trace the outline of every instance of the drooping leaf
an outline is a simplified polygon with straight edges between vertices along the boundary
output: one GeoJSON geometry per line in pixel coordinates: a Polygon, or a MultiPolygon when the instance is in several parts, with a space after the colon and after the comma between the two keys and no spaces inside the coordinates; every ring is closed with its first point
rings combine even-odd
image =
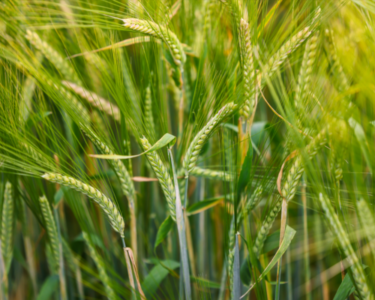
{"type": "Polygon", "coordinates": [[[40,291],[38,295],[37,300],[47,300],[51,299],[54,292],[58,289],[59,285],[59,279],[58,275],[51,275],[45,280],[40,291]]]}
{"type": "Polygon", "coordinates": [[[174,222],[170,216],[168,216],[163,222],[159,228],[157,233],[156,240],[154,247],[155,248],[164,240],[173,227],[174,226],[174,222]]]}
{"type": "Polygon", "coordinates": [[[295,235],[296,231],[287,225],[285,232],[284,238],[277,252],[263,272],[256,281],[256,282],[252,284],[245,294],[241,296],[241,299],[247,295],[253,288],[259,282],[264,279],[264,278],[277,263],[282,256],[286,251],[295,235]]]}
{"type": "Polygon", "coordinates": [[[217,198],[209,199],[197,202],[190,206],[187,210],[187,214],[188,216],[196,214],[206,210],[210,208],[215,206],[224,200],[224,198],[222,197],[215,197],[217,198]]]}
{"type": "Polygon", "coordinates": [[[44,121],[42,120],[47,117],[53,113],[49,111],[45,112],[36,113],[34,114],[29,117],[26,123],[26,128],[29,129],[36,123],[40,121],[44,121]]]}
{"type": "Polygon", "coordinates": [[[249,182],[251,177],[251,172],[253,153],[253,149],[252,147],[248,147],[247,155],[246,156],[242,165],[242,166],[238,182],[237,191],[237,200],[239,200],[241,196],[249,182]]]}
{"type": "Polygon", "coordinates": [[[197,277],[191,277],[192,281],[198,283],[198,285],[203,287],[205,288],[209,288],[220,289],[221,286],[220,283],[214,282],[203,278],[197,277]]]}
{"type": "Polygon", "coordinates": [[[354,292],[355,288],[349,274],[346,274],[343,281],[341,283],[333,299],[334,300],[344,300],[346,299],[354,292]]]}
{"type": "Polygon", "coordinates": [[[166,278],[169,273],[169,269],[173,270],[179,267],[180,265],[178,262],[170,260],[164,260],[166,261],[162,261],[153,267],[144,280],[142,284],[142,288],[144,292],[147,299],[153,299],[153,297],[162,281],[166,278]]]}
{"type": "Polygon", "coordinates": [[[136,155],[125,156],[121,155],[101,155],[91,154],[90,156],[92,157],[104,159],[129,159],[141,156],[150,152],[152,152],[162,148],[168,145],[171,147],[175,144],[176,140],[176,137],[172,135],[167,133],[160,139],[151,147],[146,151],[136,155]]]}

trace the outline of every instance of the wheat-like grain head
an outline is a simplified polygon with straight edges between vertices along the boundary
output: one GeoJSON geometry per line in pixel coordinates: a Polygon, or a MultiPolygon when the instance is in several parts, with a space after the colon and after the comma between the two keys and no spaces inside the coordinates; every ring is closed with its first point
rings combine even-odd
{"type": "Polygon", "coordinates": [[[60,258],[60,251],[58,235],[55,220],[52,213],[49,202],[45,196],[41,196],[39,200],[40,205],[44,220],[45,220],[46,229],[48,236],[53,257],[54,263],[57,267],[57,268],[61,267],[59,266],[60,258]]]}
{"type": "MultiPolygon", "coordinates": [[[[175,205],[176,197],[175,189],[170,175],[156,151],[152,151],[147,153],[146,155],[158,179],[163,191],[166,198],[170,214],[173,220],[176,220],[176,209],[175,205]]],[[[140,139],[143,149],[147,151],[151,146],[146,137],[140,139]]]]}
{"type": "Polygon", "coordinates": [[[182,64],[186,61],[186,56],[182,46],[179,40],[175,34],[165,27],[161,25],[155,23],[151,21],[142,20],[134,18],[129,18],[127,19],[123,19],[125,27],[134,31],[141,32],[159,39],[163,40],[167,44],[171,51],[175,62],[178,66],[182,64]]]}
{"type": "Polygon", "coordinates": [[[120,234],[123,239],[124,235],[125,224],[123,219],[115,204],[111,200],[98,190],[91,186],[71,177],[66,176],[56,173],[46,173],[41,177],[49,181],[54,182],[67,187],[72,188],[86,195],[93,200],[98,203],[107,215],[114,230],[120,234]]]}
{"type": "Polygon", "coordinates": [[[355,253],[348,236],[345,231],[328,198],[322,194],[319,194],[319,200],[320,204],[325,214],[330,225],[332,230],[337,238],[337,240],[344,253],[353,273],[353,278],[356,283],[359,292],[362,299],[373,299],[369,289],[361,262],[355,253]]]}
{"type": "Polygon", "coordinates": [[[85,89],[83,87],[68,81],[62,81],[62,84],[72,91],[80,96],[84,99],[85,99],[93,106],[99,110],[114,118],[113,119],[118,122],[121,122],[121,114],[119,108],[114,104],[92,92],[85,89]]]}
{"type": "Polygon", "coordinates": [[[82,84],[76,73],[62,56],[46,42],[41,39],[38,34],[30,30],[27,30],[26,39],[34,46],[43,53],[46,58],[55,66],[57,70],[61,72],[65,79],[73,81],[81,85],[82,84]]]}
{"type": "Polygon", "coordinates": [[[239,33],[240,53],[242,64],[241,62],[242,69],[244,89],[244,97],[245,101],[240,110],[239,113],[247,119],[252,113],[255,103],[254,93],[255,87],[255,71],[254,66],[252,49],[249,25],[244,19],[241,19],[239,33]]]}
{"type": "Polygon", "coordinates": [[[235,110],[236,106],[233,102],[231,102],[222,107],[216,115],[204,126],[202,130],[200,130],[191,143],[185,155],[183,162],[183,167],[185,171],[189,173],[195,165],[199,154],[204,144],[207,140],[209,135],[217,125],[221,122],[230,114],[235,110]]]}
{"type": "Polygon", "coordinates": [[[4,262],[6,273],[9,269],[12,260],[13,252],[13,235],[14,213],[14,200],[12,194],[12,185],[10,182],[6,182],[4,195],[2,215],[1,232],[1,244],[4,262]]]}
{"type": "Polygon", "coordinates": [[[93,260],[97,268],[99,273],[99,277],[102,282],[104,286],[105,291],[107,295],[108,299],[114,299],[114,300],[118,299],[112,287],[111,286],[111,281],[107,274],[106,270],[105,269],[105,263],[102,258],[99,255],[95,249],[95,247],[91,240],[89,236],[86,232],[82,232],[83,236],[85,240],[89,250],[90,256],[93,260]]]}

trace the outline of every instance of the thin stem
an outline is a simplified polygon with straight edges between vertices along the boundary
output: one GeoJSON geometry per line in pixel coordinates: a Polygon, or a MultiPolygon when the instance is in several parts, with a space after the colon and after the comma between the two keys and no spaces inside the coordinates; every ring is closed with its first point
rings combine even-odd
{"type": "Polygon", "coordinates": [[[177,176],[175,168],[174,163],[172,152],[170,148],[168,148],[168,152],[171,163],[173,174],[174,182],[176,193],[176,221],[179,235],[179,239],[181,256],[181,263],[183,274],[184,281],[185,299],[187,300],[191,300],[191,291],[189,269],[188,258],[186,238],[186,233],[181,202],[178,184],[177,176]]]}
{"type": "Polygon", "coordinates": [[[122,236],[121,240],[122,240],[124,255],[126,262],[128,273],[129,280],[132,291],[132,297],[133,299],[137,299],[136,296],[136,292],[135,287],[134,280],[131,263],[126,250],[127,247],[126,246],[125,240],[122,236]]]}

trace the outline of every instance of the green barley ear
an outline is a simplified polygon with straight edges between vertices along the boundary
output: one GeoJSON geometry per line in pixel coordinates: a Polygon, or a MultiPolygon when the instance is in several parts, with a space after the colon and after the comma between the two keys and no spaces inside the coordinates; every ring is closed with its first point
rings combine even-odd
{"type": "Polygon", "coordinates": [[[71,80],[81,85],[82,84],[76,73],[73,68],[69,65],[67,60],[66,60],[55,50],[47,43],[41,39],[37,33],[27,30],[26,39],[41,52],[42,52],[47,59],[55,66],[58,71],[60,71],[64,78],[68,80],[71,80]]]}
{"type": "Polygon", "coordinates": [[[367,239],[368,239],[370,246],[374,259],[375,259],[375,219],[372,213],[372,211],[364,199],[363,201],[363,199],[357,202],[357,209],[359,218],[365,233],[367,239]]]}
{"type": "Polygon", "coordinates": [[[282,45],[280,49],[271,57],[263,68],[263,72],[264,76],[262,76],[262,88],[265,83],[266,76],[270,78],[273,74],[285,60],[287,56],[296,50],[312,33],[315,29],[320,16],[320,7],[316,11],[315,17],[312,21],[311,25],[306,27],[293,36],[286,42],[282,45]]]}
{"type": "Polygon", "coordinates": [[[334,78],[336,78],[335,82],[334,82],[339,92],[343,92],[347,90],[348,89],[350,85],[348,80],[345,74],[342,66],[340,62],[338,57],[336,47],[333,38],[332,31],[328,29],[325,30],[325,35],[328,41],[328,47],[329,57],[331,61],[331,68],[335,75],[334,78]]]}
{"type": "MultiPolygon", "coordinates": [[[[136,204],[135,206],[136,195],[134,185],[130,175],[127,169],[121,160],[112,159],[108,161],[114,170],[120,181],[123,193],[127,196],[129,208],[130,218],[131,238],[132,246],[135,252],[137,251],[137,241],[136,218],[136,204]]],[[[105,144],[89,129],[85,129],[81,128],[90,139],[100,150],[103,154],[110,155],[114,155],[114,152],[105,144]]]]}
{"type": "Polygon", "coordinates": [[[245,102],[239,112],[243,116],[248,119],[252,114],[255,103],[254,93],[255,87],[255,72],[253,60],[253,57],[249,25],[244,19],[241,19],[240,26],[239,34],[240,38],[240,50],[242,71],[243,75],[244,89],[244,96],[245,102]]]}
{"type": "Polygon", "coordinates": [[[372,299],[373,295],[372,296],[368,286],[362,265],[356,254],[346,233],[328,198],[320,194],[319,197],[319,201],[322,208],[330,225],[332,230],[337,238],[337,240],[345,255],[351,268],[353,274],[353,278],[356,284],[357,289],[362,299],[372,299]]]}
{"type": "Polygon", "coordinates": [[[52,271],[59,274],[60,282],[60,291],[62,299],[67,299],[66,294],[66,284],[65,279],[63,262],[62,249],[59,238],[59,234],[56,226],[55,219],[52,213],[49,202],[45,196],[41,196],[39,200],[40,205],[43,217],[45,221],[46,228],[49,241],[47,248],[47,257],[52,271]],[[48,251],[48,245],[50,248],[48,251]]]}
{"type": "Polygon", "coordinates": [[[191,143],[184,158],[183,163],[183,167],[185,171],[189,173],[195,165],[199,154],[204,144],[207,140],[209,135],[218,124],[226,117],[233,112],[236,107],[236,105],[232,102],[222,107],[216,115],[204,126],[202,130],[200,130],[191,143]]]}
{"type": "MultiPolygon", "coordinates": [[[[135,199],[135,191],[133,182],[130,175],[125,166],[120,160],[112,159],[108,161],[115,171],[121,183],[121,186],[124,193],[129,199],[135,199]]],[[[104,143],[89,129],[83,129],[81,125],[81,128],[84,132],[89,138],[100,150],[103,154],[110,155],[114,155],[114,152],[104,143]]]]}
{"type": "Polygon", "coordinates": [[[54,217],[53,217],[49,202],[45,196],[41,197],[40,197],[39,201],[44,220],[45,220],[46,228],[48,236],[53,257],[54,261],[59,269],[60,254],[60,249],[58,235],[54,217]]]}
{"type": "Polygon", "coordinates": [[[150,87],[147,87],[146,90],[145,100],[144,109],[144,121],[146,125],[147,123],[147,131],[149,132],[150,136],[154,136],[155,130],[155,124],[153,116],[152,107],[152,100],[151,91],[150,87]]]}
{"type": "Polygon", "coordinates": [[[113,228],[117,232],[124,238],[124,234],[125,224],[123,219],[115,204],[111,200],[98,190],[76,179],[56,173],[46,173],[41,177],[47,180],[67,187],[72,188],[86,195],[100,205],[108,217],[113,228]]]}
{"type": "MultiPolygon", "coordinates": [[[[288,202],[292,200],[295,196],[296,190],[304,171],[304,167],[302,163],[302,159],[299,155],[294,162],[288,173],[286,180],[282,188],[282,195],[288,202]]],[[[257,235],[253,248],[254,254],[259,256],[265,240],[275,220],[281,209],[282,205],[282,197],[278,196],[275,204],[271,211],[268,213],[257,235]]],[[[310,160],[315,156],[318,151],[327,141],[326,137],[327,133],[327,128],[325,128],[314,138],[306,148],[306,152],[310,160]]]]}
{"type": "Polygon", "coordinates": [[[301,67],[298,79],[298,83],[297,88],[295,99],[295,106],[298,113],[301,113],[304,109],[303,97],[306,97],[310,89],[310,78],[312,73],[316,55],[317,45],[318,33],[316,33],[306,42],[305,50],[301,67]]]}
{"type": "Polygon", "coordinates": [[[261,197],[263,193],[263,186],[258,186],[247,200],[245,204],[245,209],[244,207],[243,215],[245,216],[255,208],[258,204],[261,199],[261,197]]]}
{"type": "Polygon", "coordinates": [[[45,79],[45,81],[48,85],[52,87],[62,95],[62,96],[70,106],[72,110],[76,112],[86,123],[90,123],[90,117],[89,112],[86,107],[83,106],[77,98],[72,95],[69,91],[62,86],[55,83],[51,80],[49,79],[45,79]]]}
{"type": "Polygon", "coordinates": [[[235,22],[235,27],[238,28],[240,21],[239,21],[242,15],[241,11],[241,7],[239,3],[239,0],[218,0],[222,3],[228,8],[233,18],[234,24],[235,22]]]}
{"type": "MultiPolygon", "coordinates": [[[[176,220],[176,207],[175,203],[176,195],[174,186],[170,175],[156,151],[152,151],[147,153],[146,155],[157,177],[166,198],[169,210],[171,216],[174,221],[176,220]]],[[[142,137],[140,141],[145,151],[147,151],[151,146],[146,137],[142,137]]]]}
{"type": "Polygon", "coordinates": [[[115,121],[120,122],[121,122],[121,115],[120,111],[118,107],[107,100],[90,91],[89,91],[78,85],[71,82],[66,81],[62,81],[62,84],[70,90],[82,97],[84,99],[94,107],[112,117],[115,121]]]}
{"type": "Polygon", "coordinates": [[[233,181],[234,177],[233,175],[228,173],[229,172],[217,171],[208,169],[204,169],[199,167],[193,167],[191,170],[190,174],[194,176],[220,180],[225,181],[233,181]]]}
{"type": "Polygon", "coordinates": [[[184,64],[186,60],[186,56],[182,46],[179,40],[175,34],[165,27],[157,24],[151,21],[142,20],[134,18],[129,18],[127,19],[123,19],[125,27],[132,30],[137,32],[141,32],[153,37],[163,40],[169,47],[174,59],[175,63],[178,65],[184,64]]]}
{"type": "Polygon", "coordinates": [[[7,273],[11,264],[13,253],[13,235],[14,213],[14,203],[12,193],[12,185],[10,182],[6,182],[4,195],[2,215],[1,234],[1,244],[3,256],[4,263],[7,273]]]}
{"type": "Polygon", "coordinates": [[[107,274],[106,270],[105,269],[105,263],[102,258],[98,254],[95,249],[95,247],[91,240],[89,236],[86,232],[83,232],[83,236],[86,242],[89,249],[90,256],[93,260],[97,268],[99,273],[99,277],[102,282],[104,286],[105,291],[107,295],[108,299],[118,299],[118,298],[115,293],[111,286],[111,281],[107,274]]]}

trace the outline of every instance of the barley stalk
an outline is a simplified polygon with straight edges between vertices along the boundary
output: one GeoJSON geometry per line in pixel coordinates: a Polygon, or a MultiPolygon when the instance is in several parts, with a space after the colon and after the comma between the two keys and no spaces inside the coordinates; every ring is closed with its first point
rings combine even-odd
{"type": "Polygon", "coordinates": [[[95,249],[95,247],[91,240],[89,236],[86,232],[83,232],[83,236],[89,249],[90,256],[93,260],[97,268],[99,273],[99,277],[102,282],[104,286],[104,289],[108,298],[108,299],[112,300],[113,299],[118,299],[118,298],[113,290],[111,286],[111,281],[107,274],[106,270],[105,269],[105,263],[102,258],[98,254],[95,249]]]}
{"type": "Polygon", "coordinates": [[[62,81],[62,84],[69,89],[80,96],[88,102],[93,106],[99,110],[114,118],[113,119],[118,122],[121,122],[121,115],[120,111],[118,107],[107,100],[90,91],[89,91],[78,85],[71,82],[66,81],[62,81]]]}
{"type": "Polygon", "coordinates": [[[41,39],[37,33],[30,31],[32,30],[27,30],[26,39],[34,46],[43,53],[46,58],[55,66],[57,70],[61,72],[61,73],[65,79],[74,81],[80,85],[82,84],[76,73],[62,56],[55,50],[46,42],[41,39]]]}
{"type": "Polygon", "coordinates": [[[10,182],[6,182],[4,196],[2,213],[1,234],[1,239],[3,258],[5,268],[5,272],[8,272],[11,264],[13,253],[13,236],[14,214],[14,200],[12,194],[12,185],[10,182]]]}
{"type": "Polygon", "coordinates": [[[123,19],[125,27],[134,31],[141,32],[153,37],[163,40],[169,47],[174,59],[175,63],[179,65],[183,64],[186,60],[185,53],[181,44],[179,40],[175,34],[165,27],[155,23],[151,21],[142,20],[133,18],[129,18],[127,19],[123,19]]]}
{"type": "Polygon", "coordinates": [[[235,103],[229,103],[222,107],[219,111],[203,128],[204,129],[200,130],[191,143],[185,155],[183,162],[183,167],[185,172],[189,173],[195,165],[199,154],[204,144],[207,140],[209,135],[218,124],[226,117],[233,112],[236,107],[235,103]]]}
{"type": "Polygon", "coordinates": [[[239,112],[243,116],[247,119],[252,113],[255,103],[254,93],[255,89],[255,71],[254,67],[251,40],[250,34],[249,25],[244,19],[241,19],[240,25],[239,36],[241,62],[244,86],[244,99],[245,101],[241,108],[239,112]]]}
{"type": "MultiPolygon", "coordinates": [[[[175,201],[176,197],[175,190],[171,177],[160,158],[156,152],[157,151],[153,151],[146,154],[146,155],[157,177],[166,198],[169,210],[171,216],[174,221],[176,220],[176,214],[175,201]]],[[[140,140],[143,147],[146,152],[151,146],[146,137],[140,138],[140,140]]]]}
{"type": "Polygon", "coordinates": [[[345,231],[328,198],[322,194],[319,194],[319,200],[320,204],[335,235],[339,244],[347,258],[349,264],[353,273],[353,278],[356,284],[359,293],[362,299],[373,299],[366,281],[366,279],[362,265],[355,252],[345,231]]]}
{"type": "Polygon", "coordinates": [[[56,173],[46,173],[41,177],[49,181],[60,184],[67,187],[72,188],[86,195],[100,205],[108,217],[113,228],[116,231],[124,238],[124,234],[125,224],[123,219],[115,204],[111,200],[98,190],[76,179],[56,173]]]}

